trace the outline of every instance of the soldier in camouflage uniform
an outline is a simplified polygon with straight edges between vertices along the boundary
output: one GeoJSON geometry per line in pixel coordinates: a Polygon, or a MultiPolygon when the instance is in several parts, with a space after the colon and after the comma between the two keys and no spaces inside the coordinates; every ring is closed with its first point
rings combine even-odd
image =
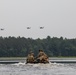
{"type": "Polygon", "coordinates": [[[48,56],[42,51],[44,50],[39,50],[38,59],[37,57],[37,62],[42,63],[49,63],[48,58],[48,56]]]}
{"type": "Polygon", "coordinates": [[[27,57],[27,61],[26,59],[27,63],[34,63],[35,59],[34,58],[34,53],[32,52],[30,52],[27,57]]]}

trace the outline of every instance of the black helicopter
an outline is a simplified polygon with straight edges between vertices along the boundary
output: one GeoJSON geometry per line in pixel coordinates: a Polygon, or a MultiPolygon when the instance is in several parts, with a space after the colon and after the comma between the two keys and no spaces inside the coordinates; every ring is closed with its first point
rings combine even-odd
{"type": "Polygon", "coordinates": [[[40,29],[43,29],[45,27],[40,27],[40,29]]]}
{"type": "Polygon", "coordinates": [[[31,27],[27,27],[27,29],[31,29],[31,27]]]}
{"type": "Polygon", "coordinates": [[[5,28],[0,28],[1,31],[5,30],[3,29],[5,28]]]}

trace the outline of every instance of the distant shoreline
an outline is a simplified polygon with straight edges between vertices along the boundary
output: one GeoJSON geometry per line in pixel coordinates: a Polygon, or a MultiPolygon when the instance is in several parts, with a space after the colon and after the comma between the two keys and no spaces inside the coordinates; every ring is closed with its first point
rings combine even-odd
{"type": "MultiPolygon", "coordinates": [[[[9,64],[22,62],[22,63],[26,62],[26,57],[0,57],[0,64],[9,64]]],[[[54,63],[76,63],[76,57],[49,57],[49,62],[54,63]]]]}
{"type": "MultiPolygon", "coordinates": [[[[0,60],[26,60],[26,57],[0,57],[0,60]]],[[[66,59],[64,60],[71,59],[76,59],[76,57],[49,57],[50,60],[61,60],[66,59]]]]}

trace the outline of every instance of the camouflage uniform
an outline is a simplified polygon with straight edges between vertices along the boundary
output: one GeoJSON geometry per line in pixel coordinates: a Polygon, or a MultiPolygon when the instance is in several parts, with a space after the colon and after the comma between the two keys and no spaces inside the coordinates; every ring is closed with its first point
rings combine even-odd
{"type": "Polygon", "coordinates": [[[27,63],[34,63],[34,55],[35,54],[31,53],[29,55],[28,53],[27,59],[27,63]]]}
{"type": "Polygon", "coordinates": [[[40,50],[38,55],[38,59],[37,57],[39,63],[48,63],[49,61],[48,60],[48,56],[41,50],[40,50]]]}

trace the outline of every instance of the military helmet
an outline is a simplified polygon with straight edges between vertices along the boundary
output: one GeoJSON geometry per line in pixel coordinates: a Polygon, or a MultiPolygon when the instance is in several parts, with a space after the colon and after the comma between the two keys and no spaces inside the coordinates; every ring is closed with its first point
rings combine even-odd
{"type": "Polygon", "coordinates": [[[41,50],[40,48],[39,52],[42,51],[43,52],[42,48],[41,50]]]}

